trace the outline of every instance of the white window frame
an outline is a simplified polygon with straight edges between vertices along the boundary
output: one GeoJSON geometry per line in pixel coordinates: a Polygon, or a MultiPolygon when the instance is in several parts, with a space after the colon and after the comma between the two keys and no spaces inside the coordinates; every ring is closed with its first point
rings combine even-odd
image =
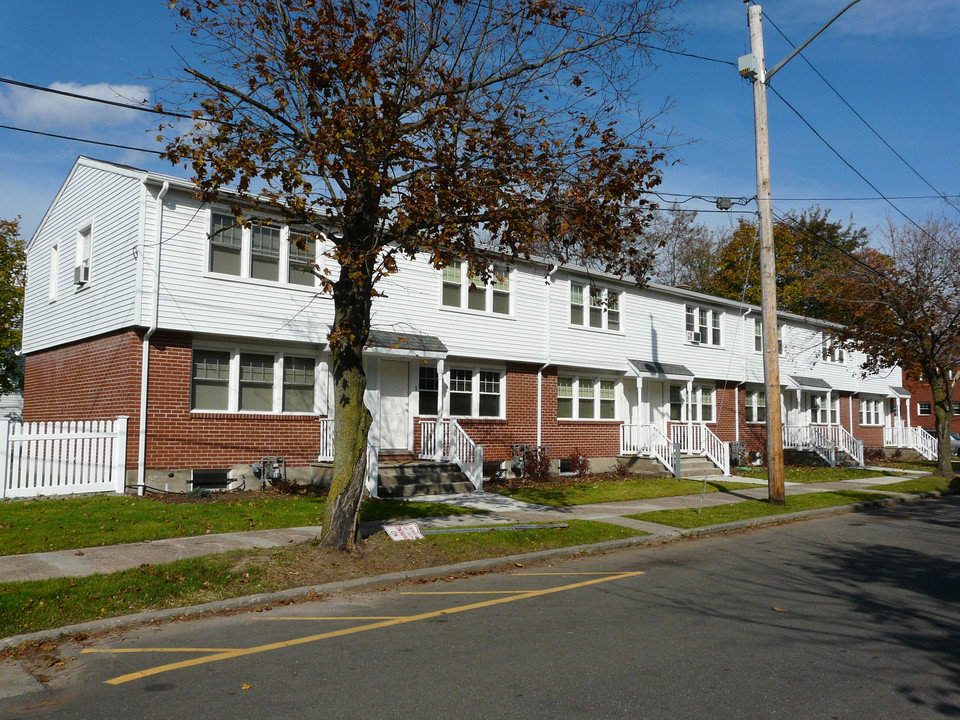
{"type": "Polygon", "coordinates": [[[559,373],[557,381],[557,396],[558,402],[557,417],[558,421],[578,421],[619,422],[620,405],[619,400],[618,379],[607,375],[595,374],[559,373]],[[559,402],[562,398],[571,400],[571,417],[560,417],[559,402]],[[560,379],[572,381],[572,394],[569,398],[560,395],[560,379]],[[589,417],[581,414],[581,402],[588,402],[592,405],[592,413],[589,417]],[[605,407],[609,407],[612,402],[613,413],[612,417],[604,418],[602,414],[605,407]],[[604,397],[605,386],[612,391],[612,397],[604,397]]]}
{"type": "Polygon", "coordinates": [[[845,365],[845,352],[843,347],[833,338],[828,335],[823,334],[821,346],[822,348],[821,357],[824,362],[841,365],[845,365]]]}
{"type": "Polygon", "coordinates": [[[932,402],[917,402],[917,416],[930,416],[932,413],[932,402]]]}
{"type": "Polygon", "coordinates": [[[491,278],[484,286],[479,278],[472,278],[468,276],[469,266],[465,261],[455,260],[439,271],[440,281],[440,310],[456,310],[473,313],[480,313],[496,317],[512,317],[514,313],[514,270],[495,264],[490,266],[491,278]],[[459,286],[459,301],[457,305],[446,303],[444,290],[446,286],[459,286]],[[497,297],[507,297],[507,313],[495,310],[497,297]],[[482,295],[483,308],[470,307],[471,298],[482,295]],[[459,278],[455,279],[451,276],[459,274],[459,278]]]}
{"type": "Polygon", "coordinates": [[[316,354],[306,351],[265,349],[260,347],[237,346],[213,343],[204,343],[193,346],[191,354],[190,373],[190,399],[191,413],[200,414],[243,414],[309,416],[320,415],[319,396],[322,381],[320,361],[316,354]],[[229,373],[227,399],[227,408],[195,408],[194,369],[194,354],[197,351],[224,352],[229,353],[229,373]],[[270,410],[240,410],[240,381],[241,355],[264,355],[273,357],[273,376],[271,390],[272,401],[270,410]],[[314,360],[313,387],[313,411],[283,411],[284,389],[284,362],[286,357],[314,360]]]}
{"type": "Polygon", "coordinates": [[[48,298],[50,303],[56,301],[58,297],[59,277],[60,253],[59,243],[51,245],[49,263],[50,263],[49,272],[48,298]]]}
{"type": "Polygon", "coordinates": [[[826,393],[810,393],[807,395],[808,401],[808,411],[809,423],[812,425],[828,425],[829,411],[826,393]]]}
{"type": "Polygon", "coordinates": [[[468,366],[461,364],[453,364],[445,370],[444,385],[447,389],[448,396],[454,393],[452,381],[451,372],[455,370],[469,372],[471,373],[470,393],[471,397],[471,411],[469,415],[459,414],[453,414],[448,397],[446,405],[452,419],[467,418],[485,420],[500,420],[505,419],[506,407],[506,371],[503,367],[479,366],[468,366]],[[499,406],[497,415],[480,415],[481,373],[491,373],[499,375],[499,406]]]}
{"type": "Polygon", "coordinates": [[[883,425],[885,419],[884,415],[885,405],[883,398],[867,398],[861,397],[859,410],[861,426],[879,426],[883,425]]]}
{"type": "MultiPolygon", "coordinates": [[[[717,424],[716,409],[716,390],[715,386],[697,384],[692,385],[692,392],[690,397],[686,399],[685,405],[687,414],[683,421],[688,421],[709,424],[717,424]],[[711,410],[711,420],[702,420],[702,409],[706,403],[704,403],[704,395],[709,392],[709,406],[711,410]]],[[[683,387],[684,392],[687,387],[683,387]]]]}
{"type": "MultiPolygon", "coordinates": [[[[753,318],[754,328],[754,352],[762,353],[763,343],[762,322],[760,318],[753,318]]],[[[784,346],[783,339],[783,325],[778,323],[777,328],[777,335],[778,355],[783,355],[783,350],[784,346]]]]}
{"type": "MultiPolygon", "coordinates": [[[[212,268],[213,238],[213,225],[215,216],[222,216],[236,224],[236,218],[228,211],[218,208],[211,208],[207,220],[207,236],[205,258],[205,273],[218,278],[248,281],[253,283],[315,291],[319,279],[315,276],[312,285],[296,283],[290,281],[291,248],[290,233],[308,235],[309,231],[299,229],[266,217],[245,218],[249,225],[239,227],[241,235],[239,274],[217,272],[212,268]],[[256,278],[252,276],[253,256],[253,230],[260,225],[279,228],[278,280],[256,278]]],[[[321,269],[323,236],[314,239],[314,254],[312,261],[315,269],[321,269]]]]}
{"type": "Polygon", "coordinates": [[[592,330],[620,333],[624,331],[623,314],[623,293],[610,287],[571,280],[568,293],[569,311],[568,317],[570,326],[592,330]],[[579,293],[580,302],[574,302],[576,293],[579,293]],[[579,322],[574,318],[576,309],[580,318],[579,322]],[[599,318],[599,324],[593,324],[593,317],[599,318]]]}
{"type": "Polygon", "coordinates": [[[686,344],[713,347],[723,347],[723,312],[707,306],[684,303],[684,318],[685,340],[686,344]]]}
{"type": "Polygon", "coordinates": [[[94,221],[90,220],[79,228],[76,232],[75,237],[75,261],[74,266],[75,270],[83,267],[87,267],[87,280],[82,283],[75,283],[75,290],[79,290],[89,285],[93,278],[92,266],[94,237],[94,221]]]}
{"type": "Polygon", "coordinates": [[[745,422],[749,424],[764,424],[766,421],[766,396],[764,390],[751,390],[749,389],[745,391],[745,422]],[[759,418],[759,411],[761,408],[763,412],[763,417],[759,418]]]}

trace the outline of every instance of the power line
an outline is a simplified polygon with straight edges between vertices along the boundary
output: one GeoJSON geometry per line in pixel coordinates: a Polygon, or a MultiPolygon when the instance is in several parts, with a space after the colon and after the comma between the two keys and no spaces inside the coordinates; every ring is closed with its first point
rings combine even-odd
{"type": "Polygon", "coordinates": [[[133,104],[110,100],[37,85],[7,78],[0,78],[0,83],[81,100],[126,109],[154,114],[174,117],[191,120],[195,119],[192,115],[159,109],[153,106],[133,104]]]}
{"type": "Polygon", "coordinates": [[[162,151],[129,146],[125,145],[81,138],[54,133],[45,132],[23,128],[2,124],[0,124],[0,129],[4,129],[58,139],[66,140],[125,150],[161,155],[162,151]]]}
{"type": "MultiPolygon", "coordinates": [[[[877,131],[844,97],[827,79],[801,52],[799,55],[810,68],[851,112],[909,169],[925,184],[936,193],[938,198],[946,202],[956,209],[960,209],[949,197],[934,186],[895,149],[877,131]]],[[[795,47],[794,44],[770,17],[768,13],[763,13],[766,19],[791,47],[795,47]]]]}
{"type": "Polygon", "coordinates": [[[787,101],[783,97],[774,87],[768,84],[767,86],[814,134],[825,146],[829,149],[851,170],[872,189],[876,192],[878,196],[882,199],[902,217],[924,234],[929,236],[925,230],[901,210],[858,170],[831,144],[822,136],[802,114],[787,101]]]}

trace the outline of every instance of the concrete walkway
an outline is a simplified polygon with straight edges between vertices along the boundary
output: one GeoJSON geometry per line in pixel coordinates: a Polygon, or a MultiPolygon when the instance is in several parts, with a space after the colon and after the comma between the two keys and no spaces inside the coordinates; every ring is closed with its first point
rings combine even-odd
{"type": "MultiPolygon", "coordinates": [[[[161,564],[183,559],[242,549],[270,548],[309,541],[319,536],[321,527],[304,527],[175,538],[127,544],[40,553],[0,556],[0,582],[47,579],[61,577],[78,577],[130,569],[145,564],[161,564]]],[[[629,518],[624,516],[652,511],[700,507],[700,494],[558,508],[521,502],[495,493],[480,492],[440,496],[420,496],[409,499],[485,511],[490,514],[456,515],[417,519],[417,524],[424,529],[454,528],[482,525],[555,522],[572,519],[601,521],[628,527],[667,537],[680,534],[675,528],[629,518]]],[[[789,495],[842,489],[861,489],[866,486],[900,482],[903,477],[879,477],[815,484],[786,483],[789,495]]],[[[702,499],[703,507],[711,507],[766,497],[767,489],[765,484],[728,493],[706,493],[702,499]]],[[[361,532],[366,536],[378,531],[385,523],[361,523],[361,532]]]]}

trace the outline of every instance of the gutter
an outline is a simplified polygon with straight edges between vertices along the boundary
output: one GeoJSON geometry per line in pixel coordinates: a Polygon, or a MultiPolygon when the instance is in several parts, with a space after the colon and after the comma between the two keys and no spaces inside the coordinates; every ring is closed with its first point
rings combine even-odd
{"type": "Polygon", "coordinates": [[[155,265],[156,277],[152,322],[144,336],[142,344],[141,382],[138,443],[137,494],[143,497],[145,486],[145,449],[147,430],[148,388],[150,344],[150,339],[157,329],[159,320],[160,266],[162,247],[162,207],[163,199],[170,187],[170,182],[165,179],[156,199],[156,231],[155,235],[156,255],[156,261],[155,265]]]}
{"type": "Polygon", "coordinates": [[[551,365],[550,325],[551,313],[551,290],[553,283],[553,277],[560,267],[555,263],[547,273],[545,283],[547,288],[546,292],[545,327],[547,331],[545,340],[546,352],[545,363],[538,369],[537,376],[537,445],[539,448],[542,444],[542,371],[551,365]]]}

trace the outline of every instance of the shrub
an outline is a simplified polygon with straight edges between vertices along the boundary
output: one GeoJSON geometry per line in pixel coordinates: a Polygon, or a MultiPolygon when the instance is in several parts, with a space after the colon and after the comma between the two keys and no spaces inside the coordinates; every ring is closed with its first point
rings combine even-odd
{"type": "Polygon", "coordinates": [[[590,469],[590,462],[579,450],[575,450],[573,454],[568,460],[571,472],[582,478],[588,474],[590,469]]]}
{"type": "Polygon", "coordinates": [[[550,479],[551,475],[550,470],[551,461],[547,449],[543,446],[537,447],[529,447],[526,451],[524,457],[524,479],[534,482],[544,482],[550,479]]]}

